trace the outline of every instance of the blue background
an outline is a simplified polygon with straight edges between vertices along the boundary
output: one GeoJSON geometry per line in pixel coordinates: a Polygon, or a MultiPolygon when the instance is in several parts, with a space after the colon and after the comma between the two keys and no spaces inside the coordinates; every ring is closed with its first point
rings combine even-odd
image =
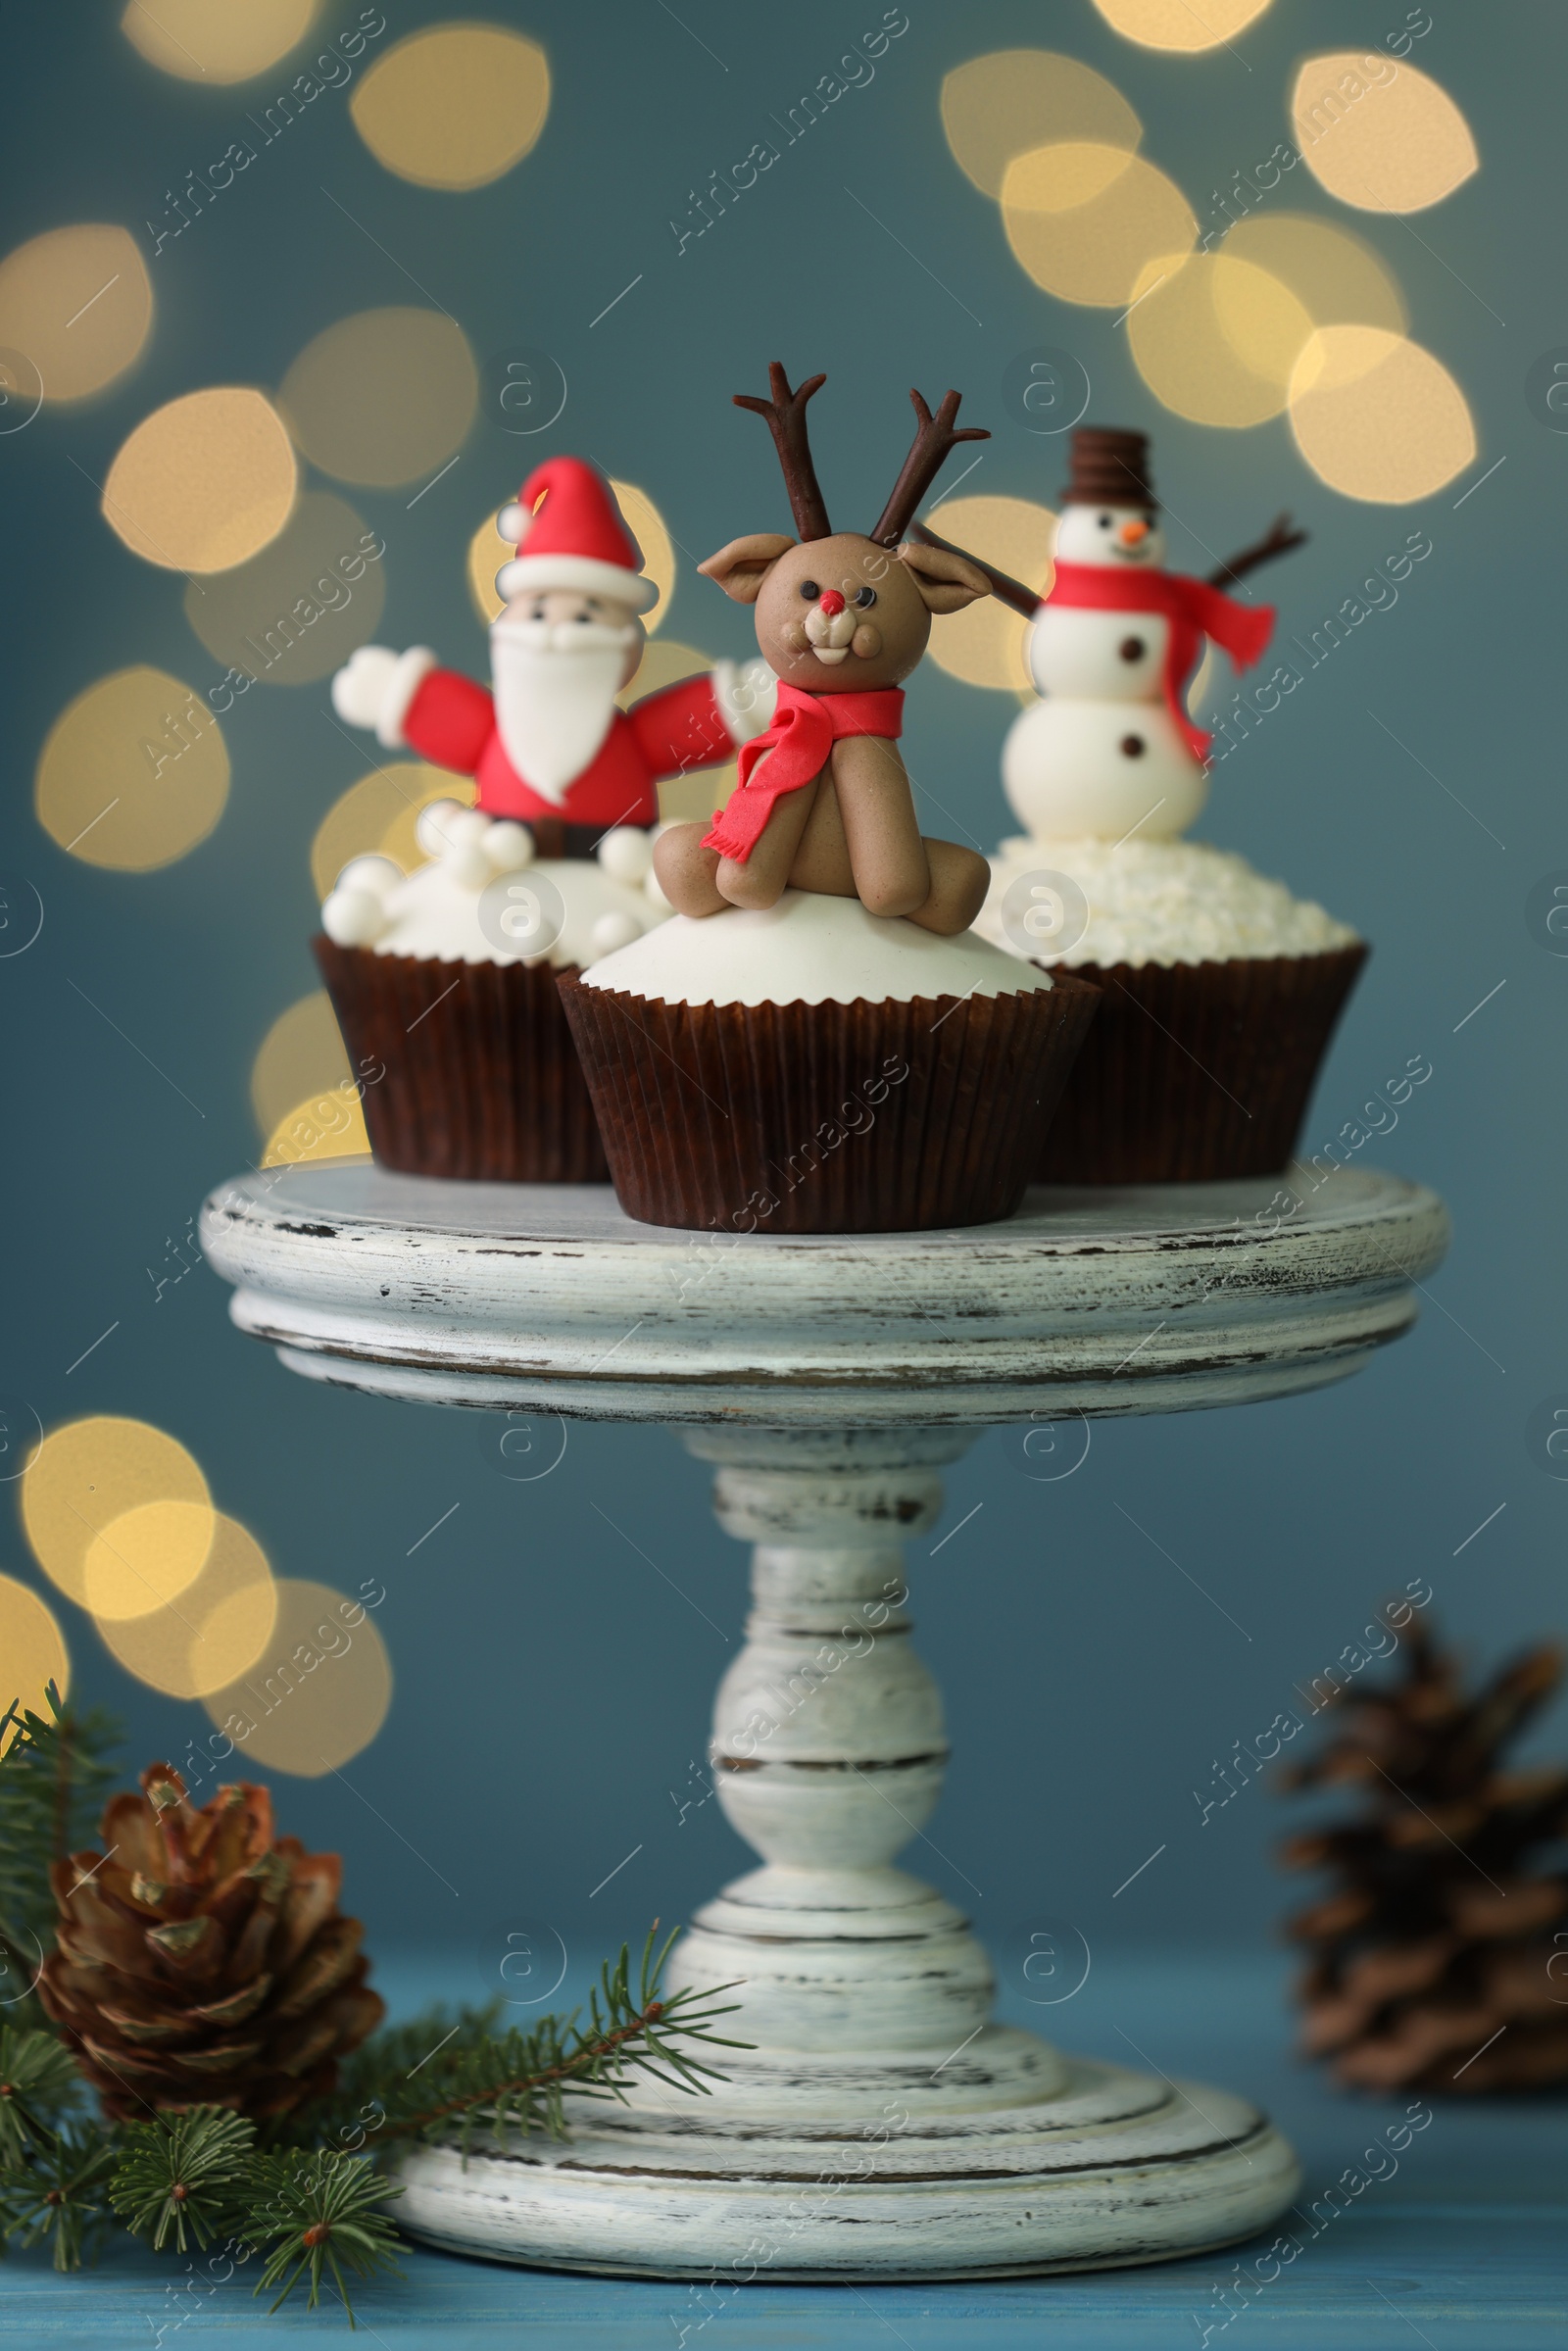
{"type": "MultiPolygon", "coordinates": [[[[680,254],[668,225],[881,11],[716,6],[532,9],[491,4],[549,49],[555,97],[538,148],[499,183],[466,197],[420,191],[378,167],[330,94],[154,263],[158,323],[141,365],[103,396],[0,442],[8,507],[3,873],[42,893],[43,936],[0,974],[8,1074],[10,1239],[3,1387],[29,1398],[47,1425],[88,1411],[141,1415],[179,1436],[283,1575],[381,1582],[397,1692],[384,1732],[343,1778],[281,1784],[282,1826],[347,1856],[347,1896],[376,1945],[448,1945],[454,1991],[498,1903],[520,1903],[564,1937],[575,1965],[691,1906],[749,1860],[711,1801],[678,1816],[743,1612],[744,1558],[708,1518],[705,1470],[660,1431],[576,1426],[558,1471],[529,1486],[491,1473],[476,1421],[308,1387],[228,1328],[223,1288],[205,1270],[155,1302],[147,1273],[208,1189],[254,1157],[249,1068],[270,1022],[314,984],[309,839],[358,770],[318,685],[249,695],[224,724],[235,775],[223,822],[192,856],[145,877],[96,870],[58,853],[31,813],[37,749],[66,701],[112,668],[151,661],[202,686],[218,673],[184,622],[179,576],[141,565],[104,525],[92,488],[136,420],[203,382],[275,383],[306,339],[349,311],[420,299],[395,265],[324,199],[324,185],[463,325],[479,356],[532,343],[561,359],[571,397],[547,441],[645,485],[692,554],[782,519],[775,466],[760,428],[728,406],[773,356],[831,376],[813,416],[827,496],[870,521],[907,441],[906,386],[963,389],[966,417],[997,431],[964,490],[1055,499],[1063,453],[1006,416],[1003,373],[1030,345],[1067,345],[1093,377],[1092,417],[1152,430],[1158,483],[1212,548],[1239,547],[1288,503],[1312,542],[1269,579],[1287,629],[1310,630],[1413,528],[1434,542],[1394,610],[1375,615],[1221,768],[1201,831],[1355,923],[1377,947],[1310,1114],[1315,1147],[1414,1053],[1434,1066],[1381,1156],[1446,1195],[1458,1236],[1414,1336],[1337,1391],[1239,1412],[1098,1425],[1087,1464],[1057,1486],[1023,1476],[1017,1435],[989,1434],[951,1474],[945,1523],[910,1554],[920,1647],[942,1670],[956,1757],[932,1837],[907,1858],[972,1911],[1007,1970],[1035,1923],[1065,1919],[1094,1946],[1262,1948],[1287,1895],[1268,1859],[1281,1808],[1254,1786],[1202,1827],[1192,1790],[1342,1651],[1388,1591],[1425,1577],[1444,1627],[1488,1659],[1561,1620],[1565,1489],[1527,1455],[1529,1412],[1567,1381],[1561,1339],[1562,997],[1568,973],[1526,930],[1530,887],[1567,859],[1561,752],[1562,475],[1568,444],[1528,413],[1523,380],[1537,354],[1566,340],[1553,156],[1567,42],[1555,13],[1439,6],[1414,57],[1465,109],[1484,168],[1453,199],[1404,224],[1292,187],[1290,204],[1354,226],[1394,267],[1421,340],[1464,385],[1481,438],[1472,471],[1419,507],[1381,510],[1334,496],[1298,461],[1284,422],[1220,434],[1173,418],[1141,386],[1108,313],[1057,305],[1029,283],[941,137],[937,90],[954,64],[1010,44],[1059,46],[1114,78],[1196,209],[1287,135],[1286,91],[1308,48],[1380,42],[1397,8],[1282,0],[1229,51],[1173,59],[1120,42],[1087,4],[908,7],[909,30],[731,213],[680,254]],[[162,1081],[67,985],[95,998],[191,1100],[162,1081]],[[1369,704],[1502,844],[1378,731],[1369,704]],[[842,194],[847,182],[897,231],[906,255],[842,194]],[[594,1512],[600,1500],[663,1576],[594,1512]]],[[[221,152],[258,89],[204,90],[144,66],[101,5],[10,25],[0,156],[8,245],[69,220],[158,218],[176,175],[221,152]]],[[[406,491],[347,493],[387,541],[385,643],[426,642],[480,676],[486,653],[462,575],[468,533],[537,453],[479,418],[455,471],[411,512],[406,491]]],[[[997,777],[1010,699],[970,689],[926,664],[909,693],[910,762],[984,844],[1012,829],[997,777]]],[[[206,1716],[132,1684],[62,1600],[80,1690],[124,1712],[133,1764],[206,1733],[206,1716]]],[[[683,562],[667,630],[715,654],[747,651],[747,621],[683,562]]],[[[388,3],[386,38],[463,10],[388,3]]],[[[0,1565],[48,1591],[12,1521],[0,1565]]],[[[1172,565],[1206,569],[1204,547],[1172,523],[1172,565]]]]}

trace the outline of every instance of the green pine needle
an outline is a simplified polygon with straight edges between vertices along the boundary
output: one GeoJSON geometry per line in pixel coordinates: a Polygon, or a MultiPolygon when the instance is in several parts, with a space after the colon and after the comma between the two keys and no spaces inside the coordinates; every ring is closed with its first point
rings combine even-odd
{"type": "Polygon", "coordinates": [[[111,2201],[133,2234],[150,2238],[154,2249],[162,2252],[172,2233],[179,2253],[187,2250],[187,2230],[199,2249],[216,2239],[243,2232],[253,2179],[254,2123],[222,2108],[199,2107],[124,2128],[122,2133],[118,2165],[110,2188],[111,2201]]]}
{"type": "Polygon", "coordinates": [[[356,2324],[344,2269],[363,2278],[380,2273],[403,2277],[390,2253],[397,2234],[379,2207],[404,2191],[382,2179],[367,2160],[354,2155],[296,2149],[257,2159],[252,2169],[252,2212],[245,2230],[247,2241],[270,2249],[255,2291],[258,2295],[281,2284],[269,2310],[277,2311],[303,2277],[309,2278],[308,2309],[318,2307],[323,2275],[329,2272],[352,2327],[356,2324]]]}
{"type": "Polygon", "coordinates": [[[120,1727],[105,1713],[77,1714],[65,1708],[52,1682],[47,1688],[48,1717],[12,1703],[0,1718],[0,1998],[16,2022],[35,2022],[38,2012],[32,1993],[44,1959],[54,1942],[56,1907],[49,1875],[50,1864],[92,1840],[102,1803],[117,1774],[109,1757],[120,1741],[120,1727]]]}
{"type": "Polygon", "coordinates": [[[56,2127],[79,2095],[80,2080],[69,2051],[49,2033],[6,2025],[0,2028],[0,2165],[14,2165],[52,2142],[56,2127]]]}
{"type": "Polygon", "coordinates": [[[61,2132],[25,2165],[9,2165],[0,2171],[0,2231],[26,2246],[52,2239],[55,2269],[64,2272],[80,2268],[85,2247],[108,2218],[107,2183],[119,2157],[114,2132],[98,2125],[75,2125],[61,2132]]]}

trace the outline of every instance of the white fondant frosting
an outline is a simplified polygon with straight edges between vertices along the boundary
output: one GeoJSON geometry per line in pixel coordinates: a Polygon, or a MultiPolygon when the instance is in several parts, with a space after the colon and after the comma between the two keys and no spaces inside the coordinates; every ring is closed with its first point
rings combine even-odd
{"type": "Polygon", "coordinates": [[[528,827],[440,801],[422,809],[416,827],[419,845],[431,859],[407,877],[390,858],[362,857],[345,868],[321,908],[322,928],[336,944],[445,962],[548,963],[557,968],[587,964],[668,920],[668,903],[638,877],[652,877],[650,837],[637,828],[615,828],[606,835],[596,858],[536,859],[528,827]],[[529,944],[540,934],[481,915],[486,891],[501,877],[541,883],[540,897],[548,903],[548,948],[529,944]]]}
{"type": "Polygon", "coordinates": [[[585,970],[582,984],[671,1003],[732,1004],[908,1002],[917,998],[1018,995],[1051,985],[1048,975],[1005,955],[972,932],[945,939],[905,919],[874,916],[858,900],[788,891],[769,910],[731,908],[708,918],[675,917],[585,970]]]}
{"type": "Polygon", "coordinates": [[[1026,939],[1010,939],[1004,927],[1001,904],[1009,886],[1025,875],[1051,872],[1068,875],[1087,901],[1088,920],[1084,934],[1054,959],[1069,967],[1090,963],[1168,964],[1324,953],[1356,943],[1357,934],[1314,902],[1298,900],[1282,884],[1259,875],[1243,857],[1203,844],[1182,840],[1111,842],[1102,838],[1021,837],[1005,840],[992,859],[993,885],[975,927],[987,939],[1020,956],[1036,952],[1026,939]]]}

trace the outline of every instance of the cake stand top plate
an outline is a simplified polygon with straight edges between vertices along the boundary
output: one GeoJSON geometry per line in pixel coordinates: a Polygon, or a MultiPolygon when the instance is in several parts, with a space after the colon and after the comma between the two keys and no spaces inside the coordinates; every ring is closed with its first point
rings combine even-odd
{"type": "Polygon", "coordinates": [[[1443,1257],[1449,1228],[1441,1200],[1399,1176],[1353,1168],[1197,1186],[1032,1191],[1012,1220],[956,1231],[837,1236],[709,1236],[641,1224],[624,1216],[609,1187],[488,1185],[401,1176],[365,1159],[269,1170],[221,1186],[203,1207],[201,1243],[215,1269],[235,1286],[231,1318],[308,1377],[407,1399],[585,1417],[806,1428],[956,1425],[1196,1408],[1252,1400],[1320,1386],[1351,1372],[1415,1319],[1417,1285],[1443,1257]]]}

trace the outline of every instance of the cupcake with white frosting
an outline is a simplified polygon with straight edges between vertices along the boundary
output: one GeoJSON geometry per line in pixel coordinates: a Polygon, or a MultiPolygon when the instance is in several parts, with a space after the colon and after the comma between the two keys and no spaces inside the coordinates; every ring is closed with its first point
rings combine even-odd
{"type": "Polygon", "coordinates": [[[557,975],[594,962],[666,921],[670,910],[653,876],[651,835],[637,826],[609,830],[592,857],[541,855],[555,845],[545,830],[442,800],[422,809],[416,833],[428,861],[407,876],[385,857],[361,857],[345,868],[321,908],[322,934],[313,944],[352,1060],[383,1063],[386,1075],[366,1092],[365,1108],[373,1153],[385,1165],[408,1172],[475,1180],[603,1182],[607,1169],[590,1102],[557,992],[557,975]]]}
{"type": "Polygon", "coordinates": [[[1040,1156],[1050,1120],[1099,998],[1076,974],[1048,973],[969,932],[947,939],[904,919],[872,915],[858,900],[789,890],[767,909],[734,909],[700,920],[677,916],[560,983],[621,1206],[642,1221],[734,1234],[908,1230],[991,1222],[1015,1211],[1040,1156]]]}

